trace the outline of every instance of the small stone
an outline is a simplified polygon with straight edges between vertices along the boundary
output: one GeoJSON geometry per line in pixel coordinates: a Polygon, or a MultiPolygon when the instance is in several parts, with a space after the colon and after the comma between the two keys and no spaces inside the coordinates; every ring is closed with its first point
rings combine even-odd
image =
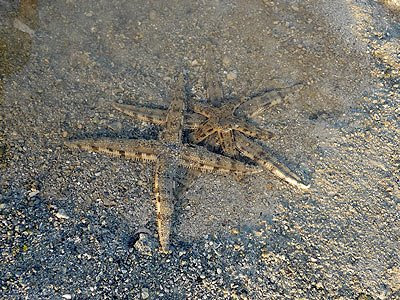
{"type": "Polygon", "coordinates": [[[231,60],[228,56],[224,55],[222,59],[222,62],[225,67],[227,67],[231,65],[231,60]]]}
{"type": "Polygon", "coordinates": [[[120,131],[122,128],[122,123],[117,121],[115,122],[114,122],[109,125],[107,126],[114,131],[120,131]]]}
{"type": "Polygon", "coordinates": [[[291,6],[291,7],[294,11],[298,12],[299,11],[299,7],[298,7],[294,5],[291,6]]]}
{"type": "Polygon", "coordinates": [[[217,268],[217,273],[219,276],[222,272],[223,271],[219,268],[217,268]]]}
{"type": "Polygon", "coordinates": [[[63,297],[61,298],[68,299],[72,299],[72,295],[70,294],[65,294],[61,296],[63,297]]]}
{"type": "Polygon", "coordinates": [[[226,77],[227,77],[228,80],[233,80],[237,79],[237,73],[233,71],[231,72],[229,72],[226,77]]]}
{"type": "Polygon", "coordinates": [[[6,146],[5,145],[0,143],[0,158],[5,155],[6,150],[6,146]]]}
{"type": "Polygon", "coordinates": [[[67,215],[66,214],[61,208],[55,215],[58,219],[69,219],[69,216],[67,215]]]}
{"type": "Polygon", "coordinates": [[[199,64],[199,63],[196,59],[192,61],[191,64],[193,66],[198,66],[199,64]]]}
{"type": "Polygon", "coordinates": [[[108,198],[100,199],[100,198],[96,200],[100,202],[101,202],[105,205],[103,206],[110,207],[115,206],[118,204],[115,201],[107,199],[108,198]]]}
{"type": "Polygon", "coordinates": [[[149,236],[149,234],[144,233],[140,233],[139,235],[139,239],[135,242],[134,247],[138,252],[144,255],[151,256],[156,247],[155,243],[154,242],[149,236]]]}
{"type": "Polygon", "coordinates": [[[143,288],[141,294],[142,299],[148,299],[149,297],[149,292],[147,288],[143,288]]]}
{"type": "Polygon", "coordinates": [[[316,287],[316,288],[321,289],[323,289],[323,284],[321,282],[317,282],[316,287]]]}
{"type": "Polygon", "coordinates": [[[62,133],[62,137],[65,138],[68,136],[68,132],[67,131],[63,131],[62,133]]]}
{"type": "Polygon", "coordinates": [[[33,190],[32,191],[28,193],[28,197],[31,198],[39,194],[39,191],[35,189],[33,190]]]}
{"type": "Polygon", "coordinates": [[[231,233],[237,235],[235,234],[239,234],[239,230],[236,228],[232,228],[231,231],[231,233]]]}
{"type": "Polygon", "coordinates": [[[157,18],[157,12],[155,10],[151,10],[149,13],[149,18],[151,21],[155,21],[157,18]]]}

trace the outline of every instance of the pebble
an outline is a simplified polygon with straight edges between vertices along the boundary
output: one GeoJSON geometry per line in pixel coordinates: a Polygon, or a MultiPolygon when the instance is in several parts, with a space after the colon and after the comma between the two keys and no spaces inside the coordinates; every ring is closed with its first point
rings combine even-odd
{"type": "Polygon", "coordinates": [[[237,235],[235,234],[239,234],[239,230],[236,228],[232,228],[231,231],[231,233],[237,235]]]}
{"type": "Polygon", "coordinates": [[[321,289],[323,289],[323,284],[321,282],[317,282],[316,287],[316,288],[321,289]]]}
{"type": "Polygon", "coordinates": [[[149,292],[147,288],[143,288],[141,294],[142,299],[148,299],[149,297],[149,292]]]}
{"type": "Polygon", "coordinates": [[[135,242],[134,247],[138,252],[144,255],[151,256],[154,249],[155,251],[156,246],[153,242],[149,237],[149,234],[144,233],[140,233],[139,235],[139,239],[135,242]]]}
{"type": "Polygon", "coordinates": [[[151,21],[155,21],[157,18],[157,12],[155,10],[151,10],[149,13],[149,18],[151,21]]]}
{"type": "Polygon", "coordinates": [[[65,138],[68,136],[68,132],[67,131],[63,131],[62,133],[62,137],[65,138]]]}
{"type": "Polygon", "coordinates": [[[70,294],[65,294],[61,296],[63,297],[61,298],[68,299],[72,299],[72,295],[70,294]]]}
{"type": "Polygon", "coordinates": [[[299,11],[299,7],[298,7],[294,5],[291,6],[291,7],[294,11],[298,12],[299,11]]]}
{"type": "Polygon", "coordinates": [[[223,56],[222,61],[223,65],[226,67],[230,66],[231,64],[231,60],[228,56],[224,55],[226,56],[223,56]]]}
{"type": "Polygon", "coordinates": [[[39,191],[37,190],[32,190],[32,191],[28,193],[28,197],[31,198],[39,194],[39,191]]]}
{"type": "Polygon", "coordinates": [[[237,73],[233,71],[231,72],[229,72],[226,77],[228,80],[233,80],[237,79],[237,73]]]}
{"type": "Polygon", "coordinates": [[[66,214],[61,208],[55,215],[58,219],[69,219],[69,216],[67,215],[66,214]]]}
{"type": "Polygon", "coordinates": [[[107,126],[114,131],[120,131],[122,128],[122,123],[117,121],[115,122],[114,122],[109,125],[107,126]]]}
{"type": "Polygon", "coordinates": [[[168,76],[164,76],[163,79],[163,81],[168,82],[172,82],[172,78],[168,76]]]}

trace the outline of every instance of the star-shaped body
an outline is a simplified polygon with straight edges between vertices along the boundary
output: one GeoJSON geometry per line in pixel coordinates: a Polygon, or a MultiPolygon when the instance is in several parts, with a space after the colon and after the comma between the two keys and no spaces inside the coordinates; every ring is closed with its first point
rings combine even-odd
{"type": "MultiPolygon", "coordinates": [[[[254,97],[243,97],[226,103],[222,103],[223,94],[222,89],[216,77],[216,73],[210,55],[208,55],[207,62],[207,74],[206,78],[207,92],[207,103],[194,103],[189,106],[194,113],[189,113],[185,114],[184,128],[192,130],[190,137],[190,142],[197,144],[204,142],[214,148],[221,148],[224,154],[235,159],[239,153],[253,160],[265,169],[286,182],[303,190],[308,190],[309,186],[302,183],[301,178],[294,173],[288,168],[269,155],[254,139],[259,139],[265,141],[269,139],[274,135],[271,132],[261,129],[251,124],[241,115],[245,114],[240,109],[241,105],[252,111],[249,116],[253,116],[274,106],[282,102],[284,98],[298,89],[299,84],[286,88],[271,90],[262,95],[254,97]]],[[[113,106],[118,110],[139,120],[165,126],[166,122],[166,110],[162,109],[152,109],[133,105],[129,105],[114,103],[113,106]]]]}
{"type": "Polygon", "coordinates": [[[164,122],[165,128],[161,135],[160,140],[109,139],[85,140],[78,140],[67,142],[66,145],[71,148],[76,148],[128,159],[139,160],[155,163],[155,168],[154,191],[156,200],[157,222],[158,231],[161,250],[165,253],[169,251],[171,223],[174,209],[175,197],[174,191],[178,177],[178,171],[179,167],[205,172],[213,172],[222,174],[245,175],[260,172],[258,168],[250,166],[235,160],[211,152],[199,146],[186,145],[182,143],[183,112],[185,107],[182,76],[178,83],[175,95],[165,115],[164,122]]]}

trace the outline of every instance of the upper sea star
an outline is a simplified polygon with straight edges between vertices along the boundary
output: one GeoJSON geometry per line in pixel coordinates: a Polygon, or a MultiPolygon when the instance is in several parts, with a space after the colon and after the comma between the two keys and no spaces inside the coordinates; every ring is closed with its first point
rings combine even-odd
{"type": "MultiPolygon", "coordinates": [[[[185,114],[184,127],[193,130],[190,136],[190,142],[198,143],[207,140],[207,143],[213,147],[221,147],[224,153],[232,157],[237,157],[237,151],[255,161],[276,176],[292,185],[304,190],[309,189],[309,186],[302,183],[301,178],[285,166],[274,159],[259,145],[254,141],[247,138],[246,135],[256,139],[267,140],[272,137],[272,133],[261,129],[248,123],[240,116],[235,115],[236,111],[242,103],[257,110],[252,115],[261,110],[265,110],[279,103],[295,89],[297,89],[298,84],[288,88],[278,89],[266,92],[264,95],[252,98],[248,97],[243,97],[231,102],[221,104],[223,93],[216,76],[212,59],[208,54],[207,63],[207,93],[208,103],[195,103],[189,106],[196,114],[185,114]]],[[[153,109],[132,105],[128,105],[113,103],[114,108],[138,119],[160,125],[165,125],[166,119],[166,111],[162,109],[153,109]]]]}

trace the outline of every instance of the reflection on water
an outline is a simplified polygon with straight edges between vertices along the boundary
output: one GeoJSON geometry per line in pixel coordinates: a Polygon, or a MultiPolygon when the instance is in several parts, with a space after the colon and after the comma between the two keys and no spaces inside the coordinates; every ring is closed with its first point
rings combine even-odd
{"type": "MultiPolygon", "coordinates": [[[[26,64],[30,56],[32,38],[34,34],[34,30],[38,28],[39,22],[37,8],[37,0],[21,0],[17,12],[10,13],[6,15],[5,22],[3,20],[0,30],[0,106],[3,100],[3,86],[5,77],[17,72],[26,64]]],[[[5,138],[3,135],[3,126],[1,116],[0,117],[1,124],[0,133],[0,166],[2,166],[4,160],[6,149],[6,143],[5,138]]]]}

